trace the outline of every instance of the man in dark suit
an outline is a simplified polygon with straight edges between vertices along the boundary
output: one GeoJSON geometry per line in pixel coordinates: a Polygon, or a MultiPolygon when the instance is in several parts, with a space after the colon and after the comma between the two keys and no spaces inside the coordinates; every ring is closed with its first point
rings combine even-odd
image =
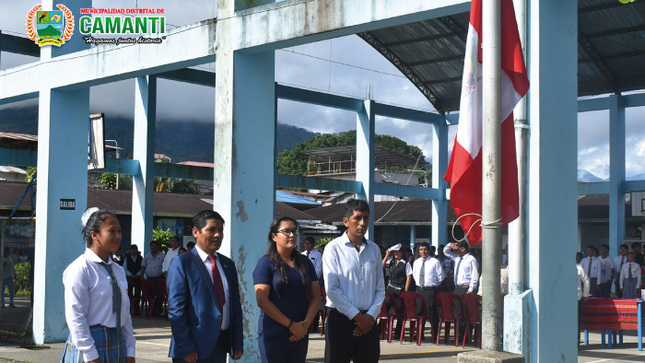
{"type": "Polygon", "coordinates": [[[218,213],[211,210],[206,210],[197,214],[193,219],[193,235],[196,240],[196,246],[192,251],[179,255],[172,260],[167,276],[169,317],[172,330],[172,337],[169,356],[173,358],[173,362],[191,362],[225,363],[228,352],[233,360],[239,359],[243,353],[242,328],[242,316],[237,275],[235,266],[232,260],[216,252],[220,248],[223,237],[224,220],[218,213]]]}

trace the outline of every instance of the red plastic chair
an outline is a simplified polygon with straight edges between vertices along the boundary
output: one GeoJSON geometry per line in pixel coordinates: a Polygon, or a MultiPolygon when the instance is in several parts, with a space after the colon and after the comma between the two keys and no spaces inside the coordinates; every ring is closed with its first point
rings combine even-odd
{"type": "Polygon", "coordinates": [[[461,297],[463,305],[466,311],[465,318],[466,316],[466,329],[463,340],[462,347],[465,347],[467,337],[470,343],[470,335],[472,327],[474,326],[475,332],[475,345],[479,344],[479,349],[482,349],[481,342],[481,336],[482,332],[481,317],[479,311],[479,307],[481,304],[482,299],[481,296],[473,294],[466,294],[461,297]]]}
{"type": "Polygon", "coordinates": [[[387,333],[387,340],[389,344],[392,340],[392,337],[394,325],[395,320],[399,321],[404,318],[401,312],[400,312],[398,303],[400,298],[389,292],[385,292],[385,299],[381,307],[381,312],[377,318],[382,321],[385,320],[387,321],[387,325],[381,325],[381,339],[385,339],[385,334],[387,333]],[[389,312],[385,303],[388,297],[393,301],[394,314],[389,312]]]}
{"type": "Polygon", "coordinates": [[[141,279],[141,288],[142,292],[140,313],[140,317],[142,317],[145,309],[146,311],[147,318],[151,318],[154,307],[156,303],[156,297],[151,294],[151,290],[154,290],[154,283],[150,281],[145,279],[141,279]]]}
{"type": "MultiPolygon", "coordinates": [[[[436,293],[436,299],[439,316],[439,323],[437,329],[436,343],[438,346],[441,333],[441,327],[442,323],[445,324],[444,343],[448,345],[451,325],[454,322],[454,336],[455,346],[458,346],[461,318],[456,316],[453,311],[453,300],[461,301],[460,297],[455,294],[446,292],[436,293]]],[[[462,312],[461,316],[463,316],[462,312]]]]}
{"type": "Polygon", "coordinates": [[[423,297],[418,293],[406,291],[402,291],[399,296],[403,305],[403,318],[402,329],[400,337],[400,345],[403,342],[405,334],[405,324],[408,320],[410,322],[409,331],[409,340],[410,342],[414,341],[414,334],[416,334],[417,345],[421,345],[422,334],[425,323],[426,320],[430,320],[428,316],[428,310],[423,297]],[[417,315],[416,308],[416,303],[417,299],[421,301],[422,306],[424,313],[423,315],[417,315]],[[414,325],[418,325],[416,329],[414,325]]]}
{"type": "Polygon", "coordinates": [[[328,311],[328,307],[326,305],[326,292],[324,287],[320,287],[321,293],[322,306],[319,309],[320,319],[321,317],[320,330],[320,336],[324,335],[325,331],[325,322],[327,315],[328,311]]]}

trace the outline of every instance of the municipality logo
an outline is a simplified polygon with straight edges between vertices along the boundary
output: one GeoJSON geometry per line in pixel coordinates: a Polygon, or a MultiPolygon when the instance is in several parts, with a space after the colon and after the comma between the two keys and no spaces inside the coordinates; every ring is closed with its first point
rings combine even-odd
{"type": "Polygon", "coordinates": [[[71,11],[61,3],[56,6],[61,10],[40,11],[42,5],[36,5],[30,11],[27,16],[26,25],[27,33],[30,39],[34,40],[39,46],[51,45],[60,46],[70,39],[74,30],[74,18],[71,11]]]}

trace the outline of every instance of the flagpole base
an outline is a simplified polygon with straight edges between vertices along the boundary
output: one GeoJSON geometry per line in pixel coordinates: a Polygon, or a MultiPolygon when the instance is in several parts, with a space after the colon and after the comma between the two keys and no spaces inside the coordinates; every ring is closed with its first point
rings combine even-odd
{"type": "Polygon", "coordinates": [[[474,351],[462,353],[458,354],[457,358],[458,358],[457,362],[460,363],[525,363],[525,359],[524,356],[512,353],[507,352],[489,351],[479,350],[481,351],[474,351]]]}
{"type": "Polygon", "coordinates": [[[504,297],[504,324],[503,333],[504,341],[503,346],[505,351],[528,356],[529,348],[530,320],[531,320],[530,307],[534,300],[533,294],[533,290],[527,290],[520,294],[509,294],[504,297]]]}

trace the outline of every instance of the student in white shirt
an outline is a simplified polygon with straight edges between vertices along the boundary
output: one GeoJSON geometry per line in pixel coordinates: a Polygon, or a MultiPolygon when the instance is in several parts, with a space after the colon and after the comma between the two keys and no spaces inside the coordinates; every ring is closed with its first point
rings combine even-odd
{"type": "Polygon", "coordinates": [[[474,256],[469,253],[469,247],[468,242],[464,241],[457,243],[451,243],[445,246],[444,250],[444,254],[455,262],[454,278],[455,288],[454,293],[460,296],[467,293],[476,294],[478,290],[479,275],[478,264],[474,256]]]}
{"type": "Polygon", "coordinates": [[[640,291],[639,287],[641,282],[641,267],[635,261],[635,255],[632,251],[628,255],[628,261],[623,265],[619,281],[620,287],[622,294],[623,298],[629,299],[633,299],[640,298],[640,291]]]}
{"type": "Polygon", "coordinates": [[[583,258],[581,262],[581,265],[590,279],[590,290],[591,294],[595,297],[597,296],[597,288],[598,280],[600,273],[600,264],[595,256],[595,248],[592,244],[587,247],[587,257],[583,258]]]}
{"type": "Polygon", "coordinates": [[[129,307],[129,299],[126,291],[127,285],[124,269],[110,258],[110,253],[118,250],[121,239],[121,228],[115,215],[107,211],[90,208],[82,217],[84,227],[83,232],[87,248],[84,253],[68,266],[62,275],[65,288],[65,314],[70,333],[61,356],[61,362],[71,363],[82,362],[98,363],[102,362],[135,363],[135,341],[129,307]]]}
{"type": "Polygon", "coordinates": [[[350,361],[366,363],[378,363],[380,353],[379,340],[379,331],[374,324],[379,313],[385,296],[381,253],[378,244],[365,238],[369,223],[370,210],[366,201],[351,199],[346,203],[343,222],[347,230],[343,235],[330,242],[325,248],[323,255],[323,272],[327,294],[326,304],[329,308],[325,341],[325,363],[349,363],[350,361]]]}
{"type": "MultiPolygon", "coordinates": [[[[419,258],[415,259],[411,270],[407,274],[406,291],[410,290],[413,277],[416,285],[416,292],[423,296],[427,308],[431,318],[431,327],[436,327],[438,322],[437,315],[437,311],[435,301],[435,295],[439,286],[444,278],[444,271],[438,259],[432,256],[430,247],[427,242],[423,242],[418,245],[419,249],[419,258]]],[[[422,311],[422,306],[417,306],[417,314],[426,314],[422,311]]],[[[432,336],[436,337],[436,331],[432,331],[432,336]]]]}
{"type": "Polygon", "coordinates": [[[627,256],[629,249],[626,244],[622,244],[619,248],[619,254],[614,260],[614,267],[616,275],[614,280],[616,295],[618,298],[622,297],[622,294],[620,286],[620,275],[622,270],[622,266],[627,262],[627,256]]]}
{"type": "Polygon", "coordinates": [[[615,272],[612,258],[608,257],[609,250],[609,246],[606,244],[602,244],[599,249],[600,251],[600,256],[598,259],[600,266],[600,275],[598,279],[598,283],[597,288],[598,292],[598,296],[604,298],[609,298],[611,291],[611,284],[614,277],[615,272]]]}

